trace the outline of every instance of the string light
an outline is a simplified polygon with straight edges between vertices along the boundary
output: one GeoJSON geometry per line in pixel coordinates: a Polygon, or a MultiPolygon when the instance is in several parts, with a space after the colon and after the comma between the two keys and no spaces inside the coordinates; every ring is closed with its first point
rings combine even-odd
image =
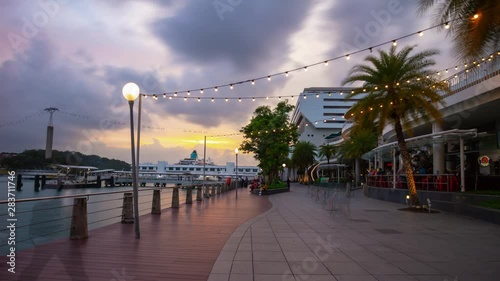
{"type": "Polygon", "coordinates": [[[285,76],[288,77],[289,76],[289,72],[287,72],[289,71],[285,72],[285,76]]]}
{"type": "Polygon", "coordinates": [[[203,94],[204,92],[204,90],[202,89],[200,89],[200,94],[203,94]]]}
{"type": "Polygon", "coordinates": [[[234,89],[233,84],[230,85],[230,86],[231,91],[232,90],[234,89]]]}
{"type": "Polygon", "coordinates": [[[271,81],[271,76],[269,76],[267,77],[268,81],[271,81]]]}
{"type": "Polygon", "coordinates": [[[324,64],[326,66],[328,66],[328,61],[325,61],[324,64]]]}
{"type": "Polygon", "coordinates": [[[253,85],[255,85],[255,80],[252,80],[251,83],[253,85]]]}
{"type": "Polygon", "coordinates": [[[347,54],[346,57],[347,60],[350,60],[350,54],[347,54]]]}
{"type": "Polygon", "coordinates": [[[189,97],[191,95],[190,91],[188,91],[187,94],[189,97]]]}
{"type": "Polygon", "coordinates": [[[393,46],[397,46],[397,41],[395,40],[393,40],[392,43],[393,46]]]}
{"type": "Polygon", "coordinates": [[[423,35],[423,31],[419,31],[421,32],[418,32],[418,34],[421,38],[423,35]]]}
{"type": "Polygon", "coordinates": [[[473,17],[473,19],[478,19],[479,18],[479,14],[476,13],[473,17]]]}
{"type": "Polygon", "coordinates": [[[218,88],[217,85],[214,89],[215,92],[218,92],[218,88]]]}
{"type": "Polygon", "coordinates": [[[449,22],[446,22],[444,27],[445,29],[449,29],[450,27],[449,22]]]}
{"type": "Polygon", "coordinates": [[[306,67],[308,66],[304,67],[304,71],[307,72],[308,68],[306,67]]]}

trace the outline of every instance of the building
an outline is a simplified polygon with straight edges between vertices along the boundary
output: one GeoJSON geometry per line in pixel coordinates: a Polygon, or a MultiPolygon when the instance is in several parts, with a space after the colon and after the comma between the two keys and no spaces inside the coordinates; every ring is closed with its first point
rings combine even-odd
{"type": "Polygon", "coordinates": [[[309,141],[318,147],[328,142],[328,139],[340,135],[345,122],[344,115],[359,98],[359,96],[352,100],[347,101],[344,96],[350,92],[352,88],[342,87],[313,87],[309,88],[305,88],[297,102],[291,120],[299,129],[299,141],[309,141]]]}
{"type": "MultiPolygon", "coordinates": [[[[176,174],[203,175],[203,165],[197,164],[169,164],[164,161],[158,161],[156,164],[152,163],[144,163],[139,165],[139,173],[153,173],[176,174]]],[[[205,175],[210,176],[234,176],[236,172],[235,162],[227,162],[224,166],[220,165],[208,164],[205,165],[205,175]]],[[[242,166],[238,165],[237,172],[238,176],[253,178],[253,177],[257,176],[260,169],[256,166],[242,166]]]]}

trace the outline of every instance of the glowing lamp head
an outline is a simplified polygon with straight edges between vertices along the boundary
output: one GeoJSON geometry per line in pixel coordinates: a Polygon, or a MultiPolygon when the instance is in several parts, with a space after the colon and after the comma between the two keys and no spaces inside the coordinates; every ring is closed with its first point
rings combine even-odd
{"type": "Polygon", "coordinates": [[[286,166],[286,164],[284,163],[282,165],[284,169],[286,166]]]}
{"type": "Polygon", "coordinates": [[[122,90],[122,93],[126,100],[127,99],[128,101],[132,101],[136,100],[140,93],[140,90],[136,83],[130,82],[126,84],[125,84],[122,90]]]}
{"type": "Polygon", "coordinates": [[[410,196],[408,195],[406,195],[406,199],[409,200],[410,198],[410,196]]]}
{"type": "Polygon", "coordinates": [[[239,151],[237,147],[235,150],[235,154],[238,154],[239,151]]]}

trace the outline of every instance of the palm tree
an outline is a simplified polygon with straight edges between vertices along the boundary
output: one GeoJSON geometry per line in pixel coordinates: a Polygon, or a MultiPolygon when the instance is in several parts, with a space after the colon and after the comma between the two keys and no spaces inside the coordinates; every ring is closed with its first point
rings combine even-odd
{"type": "Polygon", "coordinates": [[[364,128],[357,128],[357,126],[352,127],[347,139],[342,143],[339,149],[339,153],[343,156],[342,157],[348,160],[355,160],[355,175],[356,187],[359,182],[360,166],[360,160],[362,155],[371,150],[377,146],[377,136],[373,129],[373,128],[366,129],[364,128]]]}
{"type": "Polygon", "coordinates": [[[321,145],[319,151],[319,155],[317,155],[321,158],[324,157],[327,159],[327,163],[330,164],[330,162],[329,161],[336,152],[336,150],[335,146],[328,144],[323,144],[325,145],[321,145]]]}
{"type": "Polygon", "coordinates": [[[308,181],[307,168],[315,162],[316,153],[316,149],[317,149],[315,145],[308,141],[298,141],[295,145],[292,156],[292,162],[295,167],[297,167],[297,174],[303,175],[302,180],[303,182],[308,181]]]}
{"type": "Polygon", "coordinates": [[[419,205],[409,154],[403,132],[403,127],[410,129],[411,120],[433,121],[440,122],[441,114],[437,107],[438,103],[445,105],[439,91],[450,92],[447,83],[440,82],[433,74],[437,72],[428,68],[436,64],[430,57],[440,53],[436,50],[429,50],[410,55],[416,46],[406,46],[399,53],[393,45],[389,52],[378,50],[378,57],[369,54],[364,60],[370,64],[358,64],[351,69],[343,84],[358,82],[363,82],[363,87],[353,91],[345,98],[349,99],[366,93],[346,114],[346,118],[350,118],[353,122],[365,125],[372,122],[377,121],[376,131],[380,134],[386,125],[393,125],[399,147],[402,156],[409,189],[410,201],[413,205],[419,205]]]}
{"type": "Polygon", "coordinates": [[[491,54],[497,52],[500,46],[500,1],[496,0],[420,0],[418,13],[423,14],[433,7],[437,8],[435,18],[436,24],[441,24],[448,29],[448,33],[452,36],[454,43],[454,50],[460,58],[468,60],[491,54]]]}

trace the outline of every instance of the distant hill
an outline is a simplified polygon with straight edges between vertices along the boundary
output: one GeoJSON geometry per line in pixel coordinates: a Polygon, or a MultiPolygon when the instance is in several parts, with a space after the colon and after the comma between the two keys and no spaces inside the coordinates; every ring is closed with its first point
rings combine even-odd
{"type": "Polygon", "coordinates": [[[54,164],[72,165],[93,166],[102,169],[129,170],[131,165],[129,163],[119,160],[102,157],[95,155],[85,155],[78,152],[53,150],[52,159],[45,159],[45,150],[38,149],[40,150],[27,150],[14,156],[6,157],[0,160],[0,166],[10,169],[43,169],[48,168],[49,165],[54,164]]]}

